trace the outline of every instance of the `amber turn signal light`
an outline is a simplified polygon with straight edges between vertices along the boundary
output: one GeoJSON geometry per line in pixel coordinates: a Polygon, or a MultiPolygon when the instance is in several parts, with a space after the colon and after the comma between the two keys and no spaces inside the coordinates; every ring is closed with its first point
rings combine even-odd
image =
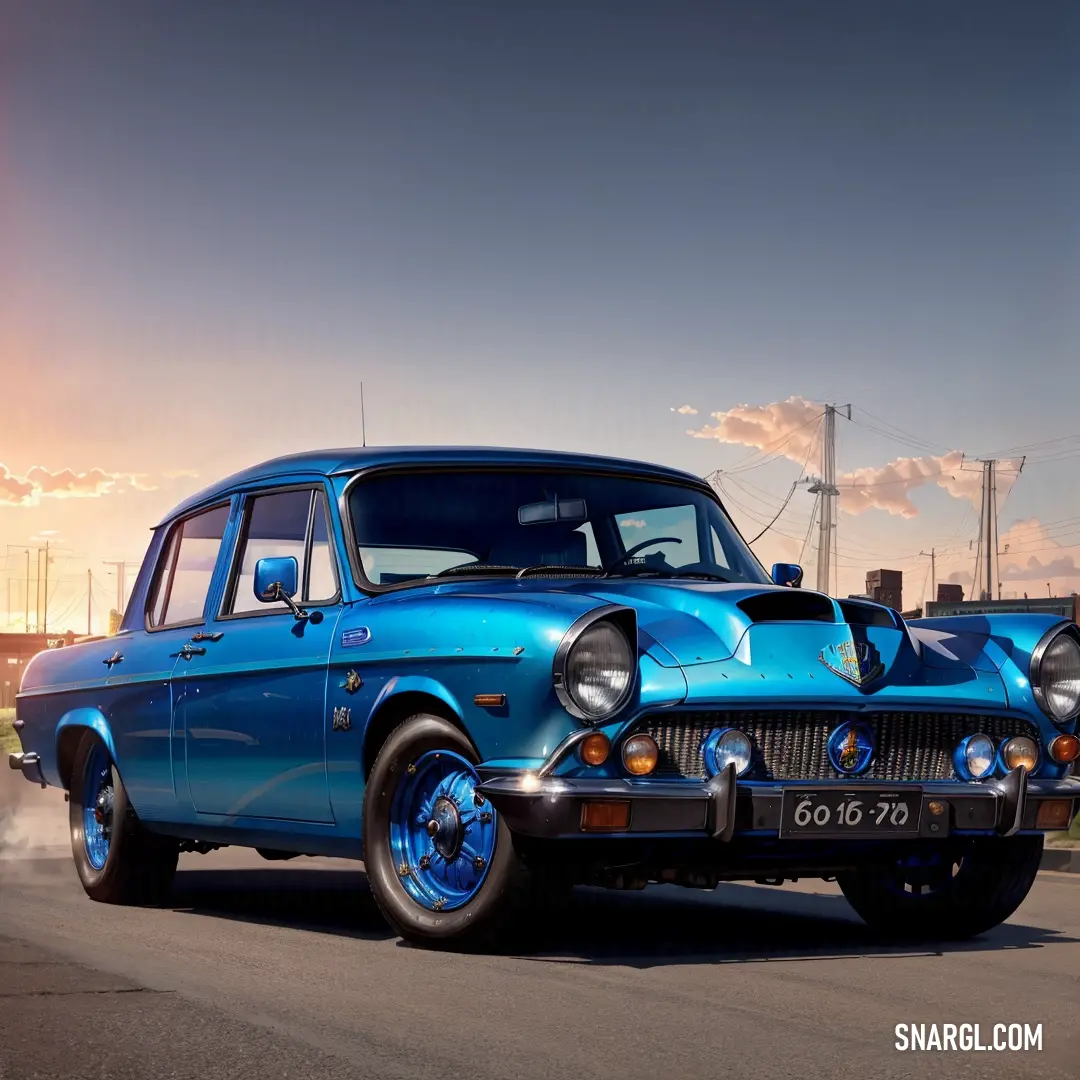
{"type": "Polygon", "coordinates": [[[586,832],[623,831],[628,828],[630,819],[630,801],[587,801],[582,804],[581,830],[586,832]]]}
{"type": "Polygon", "coordinates": [[[654,739],[646,734],[638,734],[631,737],[623,744],[622,753],[623,762],[628,772],[636,776],[644,776],[650,774],[656,768],[658,761],[658,747],[654,739]]]}
{"type": "Polygon", "coordinates": [[[1049,754],[1054,761],[1061,763],[1069,763],[1075,761],[1080,755],[1080,738],[1071,734],[1061,734],[1054,738],[1049,745],[1049,754]]]}
{"type": "Polygon", "coordinates": [[[1042,801],[1039,806],[1036,822],[1036,829],[1059,830],[1068,829],[1072,816],[1072,800],[1066,800],[1054,799],[1042,801]]]}
{"type": "Polygon", "coordinates": [[[600,732],[594,732],[584,739],[580,748],[580,757],[585,764],[591,766],[598,766],[603,764],[608,758],[610,751],[610,741],[606,735],[600,732]]]}

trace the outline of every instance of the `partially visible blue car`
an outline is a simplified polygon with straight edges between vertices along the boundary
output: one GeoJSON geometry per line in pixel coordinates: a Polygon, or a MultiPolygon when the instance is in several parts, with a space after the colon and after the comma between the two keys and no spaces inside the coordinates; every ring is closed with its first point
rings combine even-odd
{"type": "Polygon", "coordinates": [[[68,789],[73,856],[87,894],[108,903],[163,903],[181,852],[242,844],[275,859],[304,854],[362,858],[381,911],[402,936],[433,944],[489,937],[521,897],[546,897],[579,883],[638,889],[653,881],[710,889],[720,881],[835,877],[857,912],[875,928],[929,938],[977,935],[1008,918],[1024,899],[1039,868],[1044,830],[1065,828],[1080,806],[1076,729],[1080,703],[1080,633],[1074,623],[1042,615],[972,616],[908,621],[886,606],[803,590],[798,566],[761,567],[706,482],[659,465],[549,452],[453,448],[368,448],[283,457],[236,475],[187,500],[156,527],[118,635],[41,654],[28,665],[16,704],[22,750],[9,761],[31,780],[68,789]]]}

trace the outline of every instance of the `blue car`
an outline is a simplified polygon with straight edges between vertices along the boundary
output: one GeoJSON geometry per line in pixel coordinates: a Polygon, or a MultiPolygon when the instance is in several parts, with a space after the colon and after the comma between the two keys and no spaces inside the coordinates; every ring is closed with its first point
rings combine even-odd
{"type": "Polygon", "coordinates": [[[102,903],[165,903],[180,853],[240,844],[276,860],[303,854],[363,859],[372,891],[388,921],[402,936],[426,944],[488,943],[519,902],[553,899],[577,883],[635,890],[655,881],[711,890],[719,881],[833,878],[865,922],[890,933],[942,939],[978,935],[1008,918],[1026,897],[1040,865],[1044,830],[1065,828],[1080,806],[1080,780],[1071,775],[1080,750],[1080,630],[1054,616],[1001,614],[906,621],[890,607],[803,590],[799,566],[780,564],[765,572],[704,480],[654,464],[542,451],[408,447],[327,451],[280,458],[232,476],[184,502],[156,527],[118,634],[37,655],[25,670],[14,721],[24,750],[9,759],[31,781],[67,789],[74,860],[86,893],[102,903]]]}

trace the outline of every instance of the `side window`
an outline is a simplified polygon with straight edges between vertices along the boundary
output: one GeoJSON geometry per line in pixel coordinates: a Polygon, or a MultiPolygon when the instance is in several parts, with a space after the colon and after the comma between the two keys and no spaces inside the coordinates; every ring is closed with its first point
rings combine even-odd
{"type": "Polygon", "coordinates": [[[730,560],[721,540],[715,528],[710,528],[710,533],[712,538],[713,554],[713,560],[717,566],[726,569],[731,569],[730,560]]]}
{"type": "Polygon", "coordinates": [[[616,522],[625,551],[641,545],[645,545],[635,557],[648,558],[662,554],[669,565],[677,567],[701,561],[697,536],[697,513],[694,506],[689,505],[623,513],[616,516],[616,522]],[[664,537],[675,538],[679,543],[666,542],[647,545],[648,540],[659,540],[664,537]]]}
{"type": "Polygon", "coordinates": [[[308,565],[305,581],[304,597],[307,602],[316,602],[330,599],[337,595],[339,586],[336,575],[329,533],[329,517],[325,494],[320,490],[316,492],[312,524],[312,539],[308,565]]]}
{"type": "Polygon", "coordinates": [[[230,511],[229,505],[223,505],[188,518],[174,528],[164,551],[155,584],[154,598],[151,607],[151,626],[155,628],[197,621],[202,618],[207,596],[230,511]]]}
{"type": "Polygon", "coordinates": [[[586,547],[584,564],[593,567],[601,567],[602,563],[599,554],[591,522],[586,522],[574,532],[584,535],[586,542],[586,547]]]}
{"type": "Polygon", "coordinates": [[[291,557],[296,560],[300,585],[299,602],[327,601],[337,594],[337,585],[330,548],[325,496],[309,489],[274,493],[255,497],[248,502],[242,538],[237,555],[239,570],[232,585],[231,604],[226,605],[226,614],[241,614],[289,609],[285,603],[264,603],[254,595],[255,566],[260,559],[272,557],[291,557]]]}

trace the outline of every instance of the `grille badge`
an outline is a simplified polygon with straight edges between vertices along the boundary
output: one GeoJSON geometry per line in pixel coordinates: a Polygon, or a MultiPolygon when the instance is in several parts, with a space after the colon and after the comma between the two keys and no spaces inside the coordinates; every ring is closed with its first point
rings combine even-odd
{"type": "Polygon", "coordinates": [[[845,722],[833,730],[828,739],[826,747],[829,759],[836,770],[845,775],[856,776],[865,772],[871,764],[874,753],[874,744],[873,733],[868,724],[854,722],[845,722]]]}
{"type": "Polygon", "coordinates": [[[819,655],[819,660],[834,673],[855,685],[860,687],[879,678],[885,670],[878,653],[870,643],[849,639],[827,647],[819,655]]]}

